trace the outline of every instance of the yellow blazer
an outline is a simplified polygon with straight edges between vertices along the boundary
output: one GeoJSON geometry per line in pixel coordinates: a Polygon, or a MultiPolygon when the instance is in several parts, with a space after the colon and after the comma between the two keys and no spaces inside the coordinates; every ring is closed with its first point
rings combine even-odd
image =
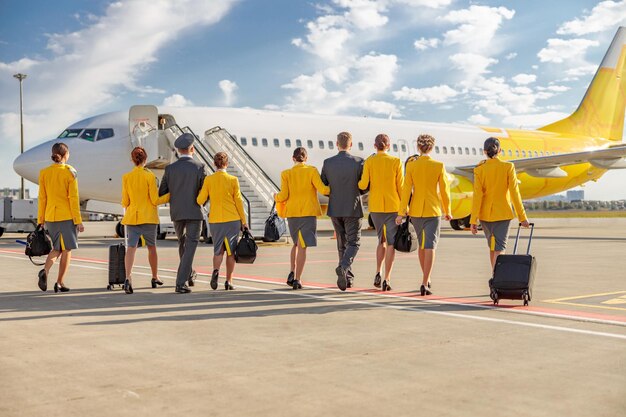
{"type": "Polygon", "coordinates": [[[358,185],[361,190],[365,190],[369,187],[369,193],[368,208],[370,212],[395,213],[399,212],[403,181],[402,163],[399,158],[391,155],[384,151],[378,151],[377,154],[371,156],[365,160],[364,166],[361,178],[358,185]]]}
{"type": "Polygon", "coordinates": [[[509,220],[515,217],[511,205],[512,199],[519,221],[527,220],[526,214],[519,191],[518,182],[513,163],[502,161],[497,157],[480,162],[474,170],[474,189],[472,209],[470,224],[477,224],[477,220],[492,221],[509,220]]]}
{"type": "Polygon", "coordinates": [[[157,187],[157,180],[155,175],[149,170],[143,167],[136,166],[132,171],[125,174],[122,179],[122,198],[121,205],[126,209],[125,214],[122,220],[122,224],[127,225],[156,224],[160,224],[158,213],[157,206],[165,203],[169,201],[169,193],[159,198],[157,187]]]}
{"type": "Polygon", "coordinates": [[[197,202],[201,207],[210,199],[209,223],[222,223],[240,220],[243,225],[247,223],[243,205],[241,193],[238,178],[229,174],[219,169],[218,171],[204,179],[203,185],[197,197],[197,202]]]}
{"type": "Polygon", "coordinates": [[[65,164],[59,164],[55,163],[40,171],[39,182],[38,207],[38,223],[72,220],[74,224],[81,224],[82,220],[80,212],[80,208],[77,177],[77,172],[72,166],[65,164]]]}
{"type": "Polygon", "coordinates": [[[442,208],[444,214],[451,214],[450,188],[444,164],[441,162],[434,160],[429,155],[423,155],[407,163],[406,173],[398,215],[406,215],[406,209],[410,197],[412,196],[408,213],[411,217],[436,217],[442,215],[442,208]]]}
{"type": "Polygon", "coordinates": [[[315,167],[307,165],[303,163],[297,163],[290,169],[286,170],[281,173],[281,189],[274,199],[278,203],[286,203],[284,211],[284,217],[294,217],[321,216],[322,213],[317,194],[318,192],[327,196],[330,192],[330,188],[322,182],[319,172],[315,167]]]}

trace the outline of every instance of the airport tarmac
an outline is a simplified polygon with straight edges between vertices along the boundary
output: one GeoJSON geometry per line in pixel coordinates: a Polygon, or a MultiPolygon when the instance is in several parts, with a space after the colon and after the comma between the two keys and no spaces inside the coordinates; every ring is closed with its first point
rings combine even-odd
{"type": "MultiPolygon", "coordinates": [[[[73,290],[66,294],[42,293],[36,286],[36,271],[11,233],[0,238],[0,416],[236,416],[240,415],[303,416],[418,416],[472,416],[513,414],[520,416],[626,416],[626,219],[540,219],[537,224],[532,251],[539,263],[532,304],[504,300],[495,308],[488,297],[489,266],[485,238],[443,228],[433,278],[433,296],[419,297],[419,268],[416,253],[397,255],[390,294],[372,289],[375,240],[373,231],[366,231],[354,269],[357,287],[342,294],[335,286],[336,251],[331,232],[320,231],[319,247],[309,249],[303,291],[293,291],[284,284],[288,270],[288,244],[261,245],[255,265],[236,265],[235,291],[224,292],[222,277],[218,291],[209,289],[212,247],[201,243],[195,259],[200,278],[190,295],[174,294],[173,279],[177,262],[177,242],[172,238],[159,242],[160,268],[165,287],[151,290],[145,249],[138,252],[134,279],[135,295],[106,290],[108,246],[121,240],[104,236],[113,234],[113,223],[87,223],[65,284],[73,290]]],[[[51,289],[56,266],[48,283],[51,289]]]]}

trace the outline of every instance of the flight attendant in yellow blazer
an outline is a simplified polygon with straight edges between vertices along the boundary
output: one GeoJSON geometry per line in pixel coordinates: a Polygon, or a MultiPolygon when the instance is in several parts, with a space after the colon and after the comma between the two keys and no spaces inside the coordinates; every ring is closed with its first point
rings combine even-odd
{"type": "Polygon", "coordinates": [[[490,262],[493,270],[497,256],[505,251],[510,221],[517,215],[523,227],[530,227],[519,191],[517,178],[513,164],[499,159],[500,145],[498,138],[490,137],[484,143],[484,152],[488,159],[481,161],[474,170],[474,189],[472,210],[470,222],[471,232],[477,234],[477,224],[479,219],[485,233],[490,251],[490,262]],[[511,207],[511,200],[515,209],[515,215],[511,207]]]}
{"type": "Polygon", "coordinates": [[[169,202],[169,193],[159,198],[158,193],[156,176],[145,167],[147,156],[145,149],[141,147],[135,147],[131,153],[131,159],[135,165],[134,169],[122,176],[122,205],[125,209],[125,214],[122,220],[127,238],[127,244],[125,260],[126,279],[124,285],[124,289],[127,294],[133,294],[132,280],[131,275],[137,249],[140,239],[148,251],[148,258],[152,274],[151,285],[153,289],[164,284],[158,277],[158,260],[156,248],[156,238],[159,219],[157,206],[169,202]]]}
{"type": "Polygon", "coordinates": [[[385,278],[382,284],[382,291],[391,291],[390,281],[393,264],[395,256],[394,241],[397,229],[396,218],[399,211],[403,182],[402,164],[399,158],[388,154],[390,146],[390,138],[385,134],[376,135],[374,146],[378,152],[366,159],[361,178],[358,185],[361,190],[369,189],[368,208],[378,236],[378,245],[376,255],[376,266],[377,270],[374,282],[374,287],[381,288],[381,273],[383,261],[385,265],[385,278]]]}
{"type": "Polygon", "coordinates": [[[38,286],[43,291],[47,291],[47,277],[56,259],[61,257],[57,281],[54,285],[54,292],[68,292],[70,289],[64,285],[64,277],[69,267],[71,260],[71,250],[78,248],[77,232],[84,232],[80,211],[78,187],[76,170],[67,163],[70,154],[67,145],[63,143],[55,143],[52,148],[52,159],[54,163],[48,167],[40,171],[39,182],[38,207],[38,225],[44,225],[53,242],[53,249],[48,255],[43,269],[38,272],[38,286]]]}
{"type": "Polygon", "coordinates": [[[322,214],[317,194],[318,192],[325,195],[330,194],[330,188],[322,182],[319,172],[315,167],[305,164],[307,160],[307,150],[301,146],[293,151],[293,158],[294,166],[290,169],[281,172],[281,185],[280,192],[275,195],[275,202],[280,203],[285,203],[284,215],[287,219],[290,233],[293,243],[290,258],[291,271],[288,276],[287,282],[294,290],[302,288],[301,279],[306,260],[306,248],[316,246],[317,242],[316,230],[317,224],[317,217],[322,214]]]}
{"type": "Polygon", "coordinates": [[[430,154],[436,141],[431,135],[420,135],[417,140],[417,147],[420,153],[419,157],[410,160],[406,166],[406,172],[401,201],[396,223],[400,224],[407,213],[406,208],[410,201],[408,214],[415,229],[418,237],[419,248],[418,253],[420,265],[423,272],[423,279],[420,291],[422,296],[432,294],[430,277],[435,257],[435,253],[440,233],[441,215],[447,221],[451,220],[450,188],[444,164],[431,158],[430,154]]]}
{"type": "Polygon", "coordinates": [[[214,157],[214,164],[217,169],[215,173],[205,178],[196,202],[201,206],[210,200],[209,227],[214,246],[213,271],[210,284],[212,289],[216,290],[218,286],[219,270],[221,266],[225,251],[227,256],[226,263],[226,273],[225,290],[234,290],[235,288],[232,284],[232,276],[235,266],[234,252],[237,244],[240,230],[247,229],[247,225],[238,178],[225,172],[229,162],[227,154],[223,152],[217,152],[214,157]]]}

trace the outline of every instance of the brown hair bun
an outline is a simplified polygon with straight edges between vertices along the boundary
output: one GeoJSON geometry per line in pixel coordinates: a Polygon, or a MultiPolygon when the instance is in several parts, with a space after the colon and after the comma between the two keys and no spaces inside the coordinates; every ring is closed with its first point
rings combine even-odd
{"type": "Polygon", "coordinates": [[[135,147],[131,152],[131,158],[133,162],[136,166],[138,166],[144,163],[147,159],[147,154],[144,148],[142,147],[135,147]]]}
{"type": "Polygon", "coordinates": [[[298,147],[294,149],[293,155],[293,159],[294,159],[298,162],[305,162],[307,158],[307,152],[305,148],[303,147],[298,147]]]}
{"type": "Polygon", "coordinates": [[[421,153],[427,153],[431,151],[433,149],[435,141],[435,138],[430,135],[426,134],[422,134],[418,136],[417,141],[417,146],[421,153]]]}
{"type": "Polygon", "coordinates": [[[229,159],[227,154],[223,152],[219,152],[215,154],[214,159],[214,163],[217,169],[222,169],[226,167],[228,165],[229,159]]]}
{"type": "Polygon", "coordinates": [[[387,150],[390,145],[390,140],[387,134],[380,134],[376,136],[375,141],[375,148],[379,150],[380,151],[387,150]]]}
{"type": "Polygon", "coordinates": [[[60,143],[55,143],[52,147],[52,152],[51,159],[56,163],[58,163],[62,161],[62,160],[68,152],[69,150],[68,146],[66,144],[59,142],[60,143]]]}
{"type": "Polygon", "coordinates": [[[493,158],[494,157],[500,153],[500,143],[498,139],[494,137],[489,137],[491,138],[486,139],[484,143],[484,147],[483,147],[486,153],[489,158],[493,158]]]}

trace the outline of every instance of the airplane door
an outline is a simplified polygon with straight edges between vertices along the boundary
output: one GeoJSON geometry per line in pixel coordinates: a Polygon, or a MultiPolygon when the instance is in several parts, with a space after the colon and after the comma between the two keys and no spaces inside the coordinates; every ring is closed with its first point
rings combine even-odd
{"type": "Polygon", "coordinates": [[[398,155],[402,162],[404,163],[404,162],[411,154],[408,146],[409,146],[406,140],[400,139],[398,141],[397,139],[398,149],[398,155]]]}
{"type": "Polygon", "coordinates": [[[129,127],[131,146],[133,147],[140,146],[144,148],[148,156],[148,162],[159,158],[158,135],[158,110],[156,106],[150,105],[133,105],[129,111],[129,127]]]}

